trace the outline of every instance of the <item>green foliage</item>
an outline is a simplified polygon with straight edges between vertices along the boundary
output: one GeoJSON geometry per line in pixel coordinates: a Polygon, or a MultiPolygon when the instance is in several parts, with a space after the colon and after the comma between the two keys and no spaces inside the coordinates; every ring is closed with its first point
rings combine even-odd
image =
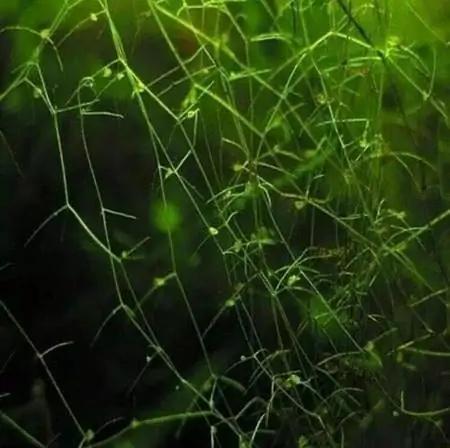
{"type": "MultiPolygon", "coordinates": [[[[0,95],[1,114],[11,123],[34,131],[34,148],[27,147],[12,127],[2,128],[1,167],[3,191],[11,191],[23,166],[29,189],[18,195],[21,213],[50,190],[53,215],[42,217],[27,242],[39,240],[41,233],[62,214],[76,229],[71,236],[93,266],[96,291],[83,291],[65,314],[95,328],[96,341],[116,315],[124,316],[124,339],[133,331],[148,352],[135,355],[145,361],[137,378],[127,378],[129,390],[137,384],[166,391],[157,399],[145,397],[125,429],[105,441],[92,442],[101,432],[71,412],[70,404],[59,397],[79,437],[94,447],[131,448],[164,446],[174,433],[181,434],[190,421],[201,421],[212,444],[228,446],[228,437],[241,446],[269,446],[279,436],[284,446],[361,446],[359,435],[384,430],[394,410],[429,435],[428,445],[438,437],[438,418],[448,410],[436,395],[416,397],[417,375],[443,369],[434,359],[446,358],[448,269],[447,230],[449,187],[446,173],[450,158],[448,144],[448,13],[444,1],[398,0],[264,1],[38,0],[1,5],[2,33],[11,49],[0,95]],[[81,298],[99,295],[97,302],[84,304],[81,298]],[[106,317],[95,307],[106,306],[106,317]]],[[[112,384],[127,375],[111,372],[112,384]]],[[[138,349],[126,341],[130,356],[138,349]]],[[[6,230],[0,248],[8,247],[6,230]]],[[[0,204],[11,202],[3,192],[0,204]]]]}

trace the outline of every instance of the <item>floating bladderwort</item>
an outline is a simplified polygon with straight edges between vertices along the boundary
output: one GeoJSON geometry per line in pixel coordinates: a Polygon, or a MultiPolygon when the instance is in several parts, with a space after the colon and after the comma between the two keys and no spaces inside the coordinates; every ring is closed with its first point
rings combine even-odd
{"type": "Polygon", "coordinates": [[[435,292],[449,289],[426,235],[441,226],[440,246],[447,240],[445,226],[447,145],[439,145],[440,172],[435,169],[437,124],[445,124],[447,96],[438,97],[448,86],[447,47],[438,40],[446,40],[445,4],[420,0],[249,1],[175,0],[22,0],[0,4],[0,48],[8,49],[0,89],[0,157],[10,172],[0,178],[0,201],[11,223],[5,235],[32,234],[54,209],[67,211],[62,223],[53,218],[10,272],[0,264],[2,292],[28,334],[54,373],[50,390],[61,390],[62,414],[71,417],[56,426],[56,432],[74,431],[74,447],[107,438],[103,428],[119,437],[103,447],[167,447],[173,431],[186,437],[176,446],[203,446],[313,447],[402,446],[417,427],[417,445],[446,446],[440,433],[446,422],[428,420],[445,406],[445,393],[425,394],[437,381],[446,356],[434,344],[445,331],[445,300],[435,292]],[[22,202],[9,199],[19,177],[13,158],[29,181],[22,202]],[[82,341],[94,334],[97,344],[84,344],[73,353],[56,344],[62,340],[82,341]],[[127,414],[129,433],[121,435],[108,423],[127,414]],[[73,227],[82,228],[93,250],[82,252],[73,227]],[[424,178],[430,187],[418,196],[419,165],[428,166],[424,178]],[[391,410],[400,415],[412,425],[396,425],[391,410]],[[400,440],[380,440],[380,434],[401,434],[400,440]],[[94,345],[99,349],[87,362],[83,355],[94,345]],[[419,439],[434,430],[434,439],[419,439]],[[433,205],[430,219],[423,211],[433,205]]]}

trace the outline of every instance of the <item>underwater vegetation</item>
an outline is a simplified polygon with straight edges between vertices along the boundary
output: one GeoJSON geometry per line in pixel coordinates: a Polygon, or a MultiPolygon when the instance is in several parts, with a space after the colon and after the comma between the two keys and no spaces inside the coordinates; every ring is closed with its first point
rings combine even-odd
{"type": "Polygon", "coordinates": [[[194,0],[13,0],[0,4],[0,446],[140,448],[181,446],[274,447],[449,446],[448,347],[448,138],[448,6],[444,1],[400,0],[305,1],[279,0],[228,1],[194,0]]]}

